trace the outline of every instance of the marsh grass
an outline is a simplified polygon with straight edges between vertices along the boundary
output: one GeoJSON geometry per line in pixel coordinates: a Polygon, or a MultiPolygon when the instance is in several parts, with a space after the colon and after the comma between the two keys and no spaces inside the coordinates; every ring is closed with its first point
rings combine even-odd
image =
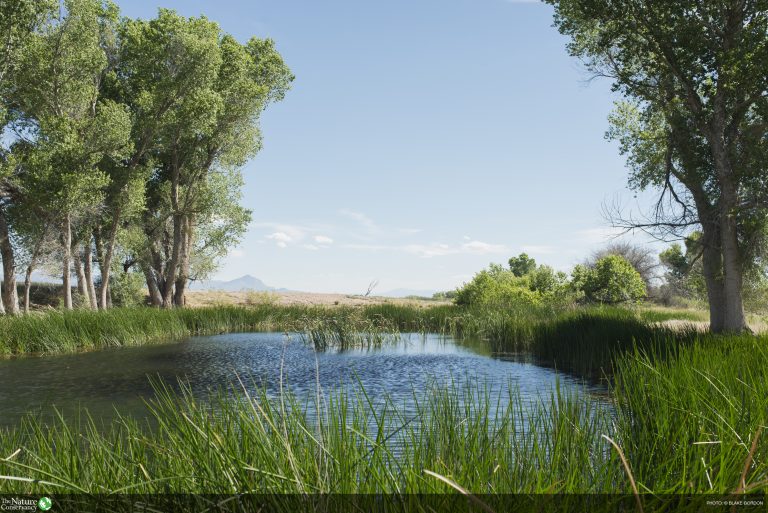
{"type": "Polygon", "coordinates": [[[527,403],[512,389],[496,395],[478,383],[466,382],[414,392],[414,404],[406,409],[390,400],[372,400],[362,386],[311,397],[309,405],[287,392],[271,398],[262,390],[237,400],[223,392],[201,402],[187,388],[178,393],[160,384],[150,407],[153,428],[138,425],[133,419],[121,418],[105,432],[84,415],[77,424],[61,420],[48,426],[28,417],[19,428],[3,434],[0,452],[11,456],[0,463],[0,493],[33,493],[55,488],[62,492],[99,493],[111,492],[150,493],[375,493],[446,493],[452,488],[424,471],[446,476],[474,493],[539,492],[614,489],[622,478],[599,435],[609,429],[606,417],[596,415],[597,405],[588,399],[554,394],[537,403],[527,403]]]}
{"type": "MultiPolygon", "coordinates": [[[[470,311],[448,306],[419,309],[390,305],[362,308],[259,307],[176,310],[115,310],[104,313],[79,312],[2,320],[4,348],[50,352],[178,338],[190,334],[241,330],[301,330],[318,349],[384,342],[402,332],[424,331],[484,338],[499,352],[527,351],[551,365],[587,377],[599,370],[610,385],[612,406],[606,407],[604,398],[562,395],[557,389],[536,402],[524,401],[513,389],[498,395],[479,383],[466,382],[415,390],[411,407],[369,397],[362,385],[301,398],[286,391],[274,398],[261,389],[254,393],[223,391],[204,401],[182,386],[180,394],[159,383],[148,425],[123,416],[105,429],[82,414],[78,420],[45,423],[30,417],[0,437],[0,492],[165,493],[328,493],[470,493],[487,502],[492,493],[632,493],[635,486],[640,494],[731,493],[768,492],[768,408],[768,339],[764,336],[721,336],[662,328],[632,311],[604,308],[569,311],[470,311]]],[[[652,499],[637,497],[642,505],[652,499]]]]}
{"type": "Polygon", "coordinates": [[[99,312],[79,310],[0,318],[0,355],[48,354],[181,340],[189,336],[252,331],[280,331],[300,334],[302,340],[317,350],[381,347],[400,340],[399,333],[435,333],[452,337],[481,339],[487,342],[496,354],[524,353],[532,355],[542,364],[590,378],[599,378],[612,374],[612,363],[616,355],[632,350],[637,345],[644,349],[667,345],[671,349],[694,338],[693,330],[660,327],[643,317],[642,311],[602,307],[563,309],[526,306],[502,309],[470,309],[449,305],[429,307],[389,304],[359,307],[283,306],[262,302],[249,307],[224,306],[204,308],[166,310],[143,308],[117,308],[99,312]]]}
{"type": "Polygon", "coordinates": [[[636,462],[634,469],[638,478],[646,487],[657,491],[682,489],[686,486],[705,491],[759,489],[768,490],[768,438],[760,434],[768,422],[768,339],[749,335],[733,336],[702,335],[672,356],[655,348],[640,350],[617,359],[613,393],[618,406],[618,421],[628,457],[636,462]]]}
{"type": "Polygon", "coordinates": [[[414,391],[409,407],[385,398],[371,399],[362,385],[297,398],[286,390],[274,397],[261,388],[254,393],[223,391],[202,400],[183,385],[180,391],[156,382],[156,398],[149,403],[151,422],[144,424],[122,416],[106,429],[95,424],[85,413],[77,420],[44,424],[31,417],[0,435],[0,492],[5,493],[156,493],[365,494],[369,493],[440,494],[462,490],[480,497],[508,493],[622,493],[632,497],[634,485],[643,494],[768,492],[768,441],[759,435],[768,414],[768,360],[763,341],[736,337],[720,346],[701,339],[672,356],[637,351],[619,358],[613,405],[593,396],[565,394],[558,388],[536,400],[523,399],[512,386],[497,393],[473,379],[414,391]],[[743,361],[742,367],[719,373],[715,358],[728,362],[743,361]]]}

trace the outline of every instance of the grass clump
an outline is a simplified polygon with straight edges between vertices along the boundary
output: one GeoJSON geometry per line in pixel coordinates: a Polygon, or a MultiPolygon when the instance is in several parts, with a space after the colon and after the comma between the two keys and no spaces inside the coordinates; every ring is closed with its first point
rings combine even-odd
{"type": "Polygon", "coordinates": [[[702,491],[749,490],[768,490],[768,439],[763,432],[768,425],[768,338],[748,335],[724,336],[701,335],[671,356],[654,348],[636,351],[617,359],[613,393],[618,405],[618,421],[628,459],[635,461],[634,470],[638,479],[649,489],[657,491],[684,491],[687,487],[702,491]]]}
{"type": "Polygon", "coordinates": [[[151,406],[152,427],[139,426],[134,420],[122,418],[105,432],[84,416],[78,425],[62,420],[48,427],[31,418],[14,431],[3,433],[0,452],[11,456],[0,463],[0,493],[35,493],[55,488],[62,492],[105,493],[131,489],[131,493],[300,493],[446,493],[452,488],[426,471],[445,476],[474,493],[563,492],[591,489],[613,490],[621,476],[599,436],[611,428],[606,417],[595,415],[598,405],[587,399],[554,395],[530,405],[511,389],[497,396],[478,383],[467,382],[415,392],[412,406],[407,409],[386,398],[372,400],[361,386],[348,392],[337,390],[306,402],[288,393],[271,398],[262,390],[250,395],[241,391],[237,400],[222,392],[202,402],[183,387],[180,394],[160,385],[151,406]]]}

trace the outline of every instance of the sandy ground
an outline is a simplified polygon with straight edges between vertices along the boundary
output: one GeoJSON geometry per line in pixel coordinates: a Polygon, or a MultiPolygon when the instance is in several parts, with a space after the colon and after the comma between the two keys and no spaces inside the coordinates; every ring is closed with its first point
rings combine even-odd
{"type": "Polygon", "coordinates": [[[244,305],[265,304],[292,305],[353,306],[358,306],[384,304],[407,304],[425,307],[450,303],[445,301],[392,298],[388,297],[317,293],[295,292],[245,292],[209,291],[188,291],[187,296],[187,305],[193,307],[223,305],[244,305]]]}

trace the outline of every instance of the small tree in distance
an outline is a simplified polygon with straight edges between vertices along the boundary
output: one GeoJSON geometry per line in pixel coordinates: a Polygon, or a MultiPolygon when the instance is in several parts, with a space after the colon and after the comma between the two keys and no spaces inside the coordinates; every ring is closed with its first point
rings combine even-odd
{"type": "Polygon", "coordinates": [[[521,253],[519,256],[510,258],[508,263],[510,270],[515,276],[520,277],[525,276],[533,272],[536,268],[536,263],[535,259],[531,258],[525,253],[521,253]]]}
{"type": "Polygon", "coordinates": [[[606,304],[614,304],[639,301],[646,296],[646,287],[642,278],[635,268],[623,257],[616,255],[609,255],[597,261],[593,267],[582,265],[577,265],[572,272],[572,287],[583,292],[586,300],[606,304]]]}

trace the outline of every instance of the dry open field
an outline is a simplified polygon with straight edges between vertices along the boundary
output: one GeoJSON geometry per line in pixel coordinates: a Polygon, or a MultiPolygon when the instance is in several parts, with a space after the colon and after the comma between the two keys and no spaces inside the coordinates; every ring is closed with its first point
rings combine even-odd
{"type": "Polygon", "coordinates": [[[341,294],[294,292],[264,292],[242,291],[237,292],[221,291],[188,291],[187,296],[187,306],[196,307],[223,305],[244,305],[265,304],[290,305],[353,306],[360,306],[382,304],[408,304],[420,306],[432,306],[442,304],[446,304],[450,302],[421,299],[411,299],[341,294]]]}

